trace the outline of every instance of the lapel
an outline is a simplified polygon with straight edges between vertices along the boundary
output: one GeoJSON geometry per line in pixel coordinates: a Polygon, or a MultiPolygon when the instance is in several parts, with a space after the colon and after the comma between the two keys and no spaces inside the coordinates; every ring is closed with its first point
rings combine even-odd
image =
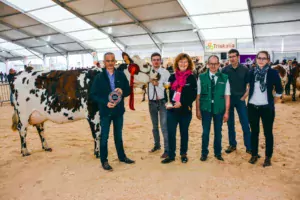
{"type": "Polygon", "coordinates": [[[103,72],[104,79],[106,82],[106,84],[108,84],[110,92],[111,90],[112,92],[112,87],[111,89],[109,78],[107,74],[107,70],[105,69],[103,72]]]}
{"type": "Polygon", "coordinates": [[[118,87],[120,88],[120,83],[121,85],[119,77],[119,74],[115,69],[114,74],[114,78],[115,88],[119,88],[118,87]]]}

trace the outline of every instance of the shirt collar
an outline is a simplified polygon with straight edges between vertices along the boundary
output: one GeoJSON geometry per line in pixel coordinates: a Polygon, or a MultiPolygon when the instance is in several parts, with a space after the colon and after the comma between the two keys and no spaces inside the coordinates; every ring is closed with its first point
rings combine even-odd
{"type": "Polygon", "coordinates": [[[115,69],[114,72],[112,75],[109,74],[111,73],[107,72],[109,71],[105,69],[106,72],[108,76],[113,76],[115,75],[115,69]]]}
{"type": "Polygon", "coordinates": [[[214,75],[216,78],[216,74],[214,74],[209,71],[209,75],[211,79],[212,75],[214,75]]]}
{"type": "Polygon", "coordinates": [[[240,63],[237,64],[239,65],[235,68],[233,68],[232,64],[228,65],[230,66],[230,68],[234,69],[238,69],[240,67],[240,63]]]}

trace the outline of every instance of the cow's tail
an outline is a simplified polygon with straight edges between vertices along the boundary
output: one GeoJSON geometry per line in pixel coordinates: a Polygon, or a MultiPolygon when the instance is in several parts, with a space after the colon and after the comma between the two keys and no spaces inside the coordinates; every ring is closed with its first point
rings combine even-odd
{"type": "Polygon", "coordinates": [[[12,117],[12,126],[11,127],[14,132],[15,130],[16,132],[17,128],[19,122],[19,118],[18,114],[16,110],[15,109],[12,117]]]}

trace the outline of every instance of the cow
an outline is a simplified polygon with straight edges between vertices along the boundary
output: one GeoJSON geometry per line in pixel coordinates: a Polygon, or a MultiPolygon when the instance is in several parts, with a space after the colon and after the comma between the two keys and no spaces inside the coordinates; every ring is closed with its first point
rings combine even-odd
{"type": "Polygon", "coordinates": [[[201,63],[198,63],[195,67],[194,71],[193,69],[193,74],[198,81],[198,79],[200,74],[201,74],[206,72],[208,68],[201,63]]]}
{"type": "MultiPolygon", "coordinates": [[[[281,65],[277,64],[279,65],[277,65],[270,67],[278,71],[281,81],[282,87],[285,88],[285,87],[288,82],[288,78],[286,68],[281,65]]],[[[284,94],[282,94],[281,99],[281,103],[284,103],[284,94]]]]}
{"type": "MultiPolygon", "coordinates": [[[[292,64],[294,65],[292,71],[292,83],[293,89],[292,100],[295,101],[296,101],[296,90],[300,91],[300,65],[296,63],[292,64]]],[[[299,93],[299,97],[300,99],[300,95],[299,93]]]]}
{"type": "MultiPolygon", "coordinates": [[[[139,72],[143,72],[137,77],[134,77],[134,87],[139,88],[141,88],[143,91],[143,97],[142,102],[145,101],[145,96],[147,92],[148,82],[144,81],[149,79],[150,76],[150,80],[153,79],[159,80],[160,78],[160,74],[155,71],[150,64],[141,59],[138,55],[134,55],[131,59],[128,54],[126,54],[131,62],[131,63],[127,65],[126,64],[122,64],[118,66],[121,68],[120,71],[123,71],[127,78],[128,79],[130,80],[132,76],[132,74],[135,74],[139,72]],[[132,72],[131,69],[134,68],[137,70],[134,72],[132,72]]],[[[133,95],[133,92],[130,94],[133,95]]]]}
{"type": "MultiPolygon", "coordinates": [[[[31,125],[35,126],[41,139],[42,147],[45,151],[53,151],[48,145],[44,133],[44,122],[48,120],[57,123],[63,123],[72,122],[83,119],[87,119],[91,130],[94,141],[94,155],[99,158],[100,140],[100,118],[98,108],[96,104],[90,100],[89,95],[90,88],[94,79],[97,74],[102,72],[101,68],[95,67],[91,69],[80,69],[65,71],[61,70],[45,71],[26,70],[17,74],[11,86],[13,94],[14,113],[12,119],[13,123],[11,129],[19,131],[21,142],[21,154],[24,156],[29,156],[30,154],[27,148],[26,139],[27,131],[27,127],[31,125]]],[[[150,77],[142,72],[134,74],[134,80],[133,84],[136,85],[134,81],[140,81],[139,84],[149,82],[150,77]]]]}
{"type": "MultiPolygon", "coordinates": [[[[294,66],[292,70],[292,83],[293,89],[292,100],[295,101],[296,101],[296,90],[299,90],[300,92],[300,70],[299,66],[294,66]]],[[[281,65],[275,65],[277,66],[272,66],[273,69],[277,70],[279,74],[281,79],[282,86],[284,89],[287,83],[288,85],[287,68],[281,65]]],[[[282,95],[282,101],[280,102],[284,103],[284,95],[282,95]]],[[[300,95],[299,96],[300,98],[300,95]]]]}

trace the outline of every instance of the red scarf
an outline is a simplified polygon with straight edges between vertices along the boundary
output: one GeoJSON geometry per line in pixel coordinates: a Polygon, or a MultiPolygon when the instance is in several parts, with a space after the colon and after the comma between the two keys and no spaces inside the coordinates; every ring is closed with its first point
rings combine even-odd
{"type": "Polygon", "coordinates": [[[192,71],[191,70],[188,70],[184,71],[176,71],[175,76],[175,80],[172,85],[171,89],[175,91],[181,92],[182,89],[186,83],[187,78],[192,74],[192,71]]]}

